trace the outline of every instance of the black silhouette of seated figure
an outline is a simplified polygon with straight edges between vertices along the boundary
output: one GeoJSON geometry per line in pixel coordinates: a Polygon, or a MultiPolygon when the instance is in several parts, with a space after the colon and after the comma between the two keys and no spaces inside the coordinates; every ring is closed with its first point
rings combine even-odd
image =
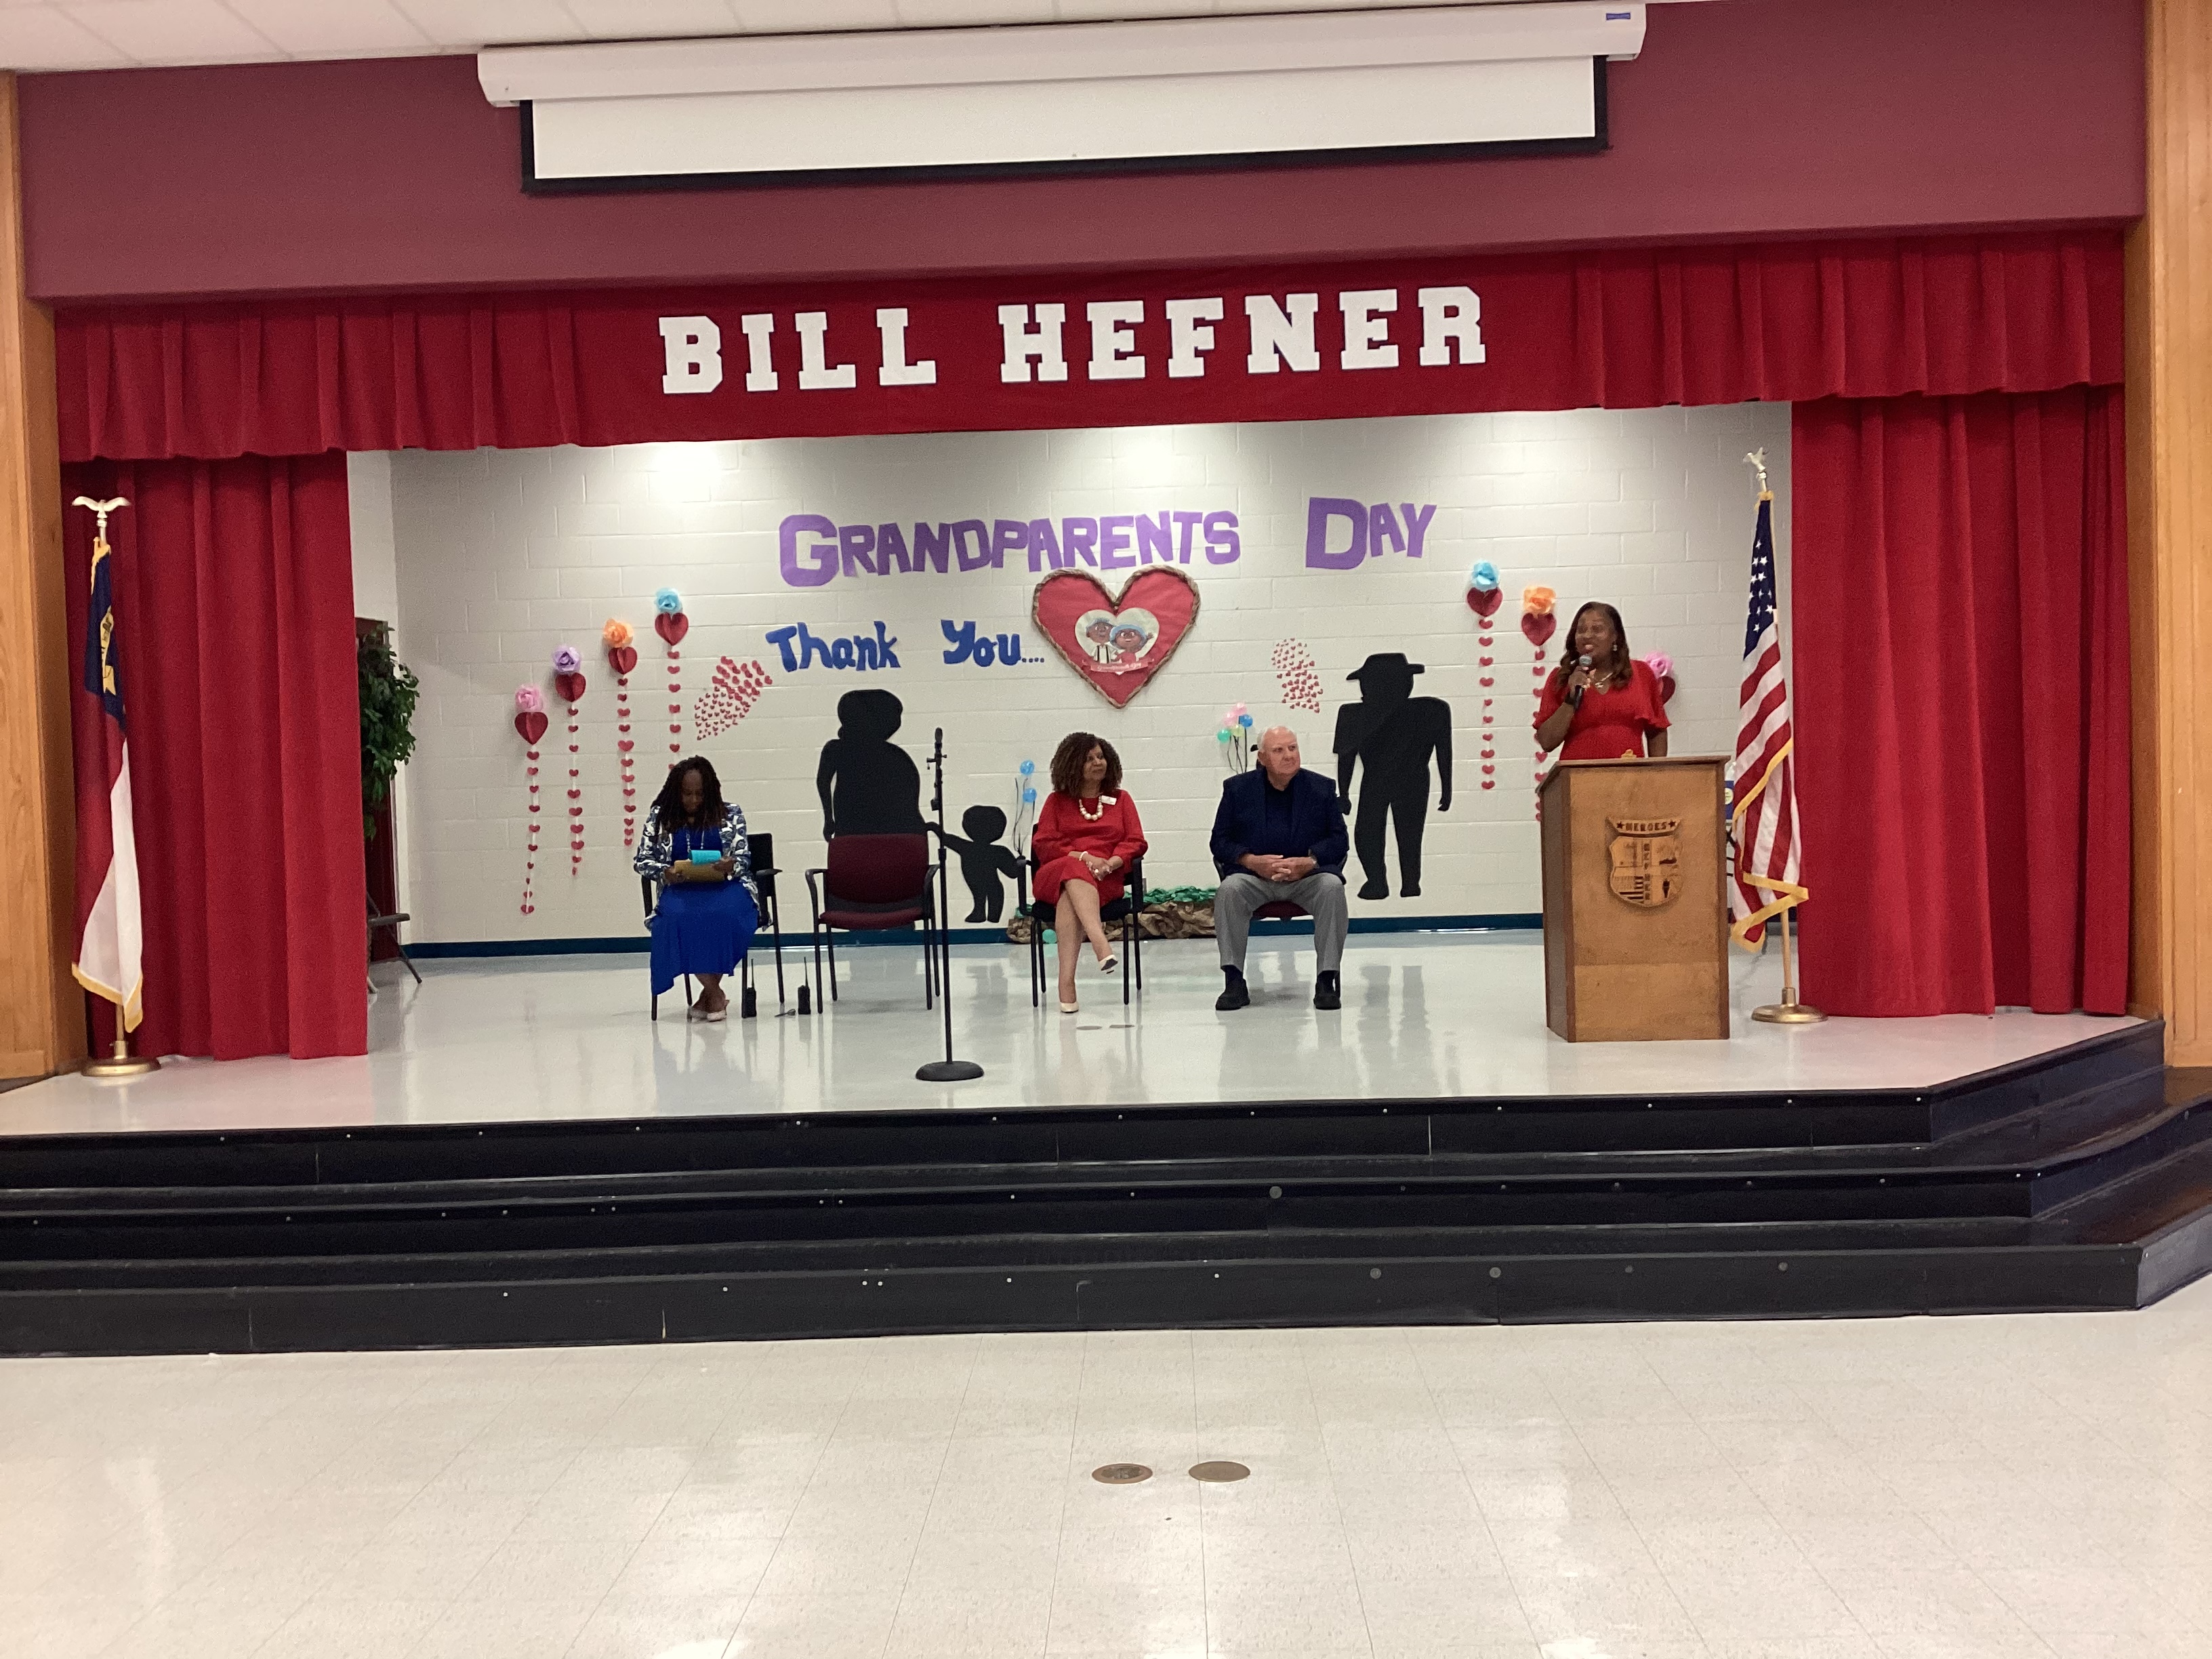
{"type": "Polygon", "coordinates": [[[1007,828],[1006,814],[996,806],[977,805],[968,807],[960,822],[965,838],[939,832],[945,845],[958,853],[962,875],[975,899],[967,922],[1000,921],[1005,904],[1004,878],[1019,878],[1022,869],[1020,860],[1009,848],[995,845],[1007,828]]]}
{"type": "Polygon", "coordinates": [[[902,723],[903,706],[895,694],[876,687],[848,691],[838,702],[839,733],[823,746],[816,783],[823,810],[824,840],[841,835],[923,833],[926,827],[920,806],[921,780],[917,767],[904,750],[889,741],[902,723]]]}

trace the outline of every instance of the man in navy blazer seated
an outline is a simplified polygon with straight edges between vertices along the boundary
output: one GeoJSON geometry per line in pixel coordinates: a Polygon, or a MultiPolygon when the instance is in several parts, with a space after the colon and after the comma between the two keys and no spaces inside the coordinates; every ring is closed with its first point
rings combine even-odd
{"type": "Polygon", "coordinates": [[[1212,836],[1212,855],[1223,878],[1214,904],[1215,928],[1225,984],[1215,1008],[1225,1012],[1244,1007],[1251,1001],[1243,971],[1250,922],[1255,911],[1268,902],[1288,900],[1299,904],[1313,916],[1318,968],[1314,1006],[1330,1011],[1340,1007],[1340,969],[1349,920],[1342,873],[1350,843],[1342,809],[1333,780],[1302,769],[1297,735],[1278,726],[1261,736],[1259,769],[1226,780],[1212,836]]]}

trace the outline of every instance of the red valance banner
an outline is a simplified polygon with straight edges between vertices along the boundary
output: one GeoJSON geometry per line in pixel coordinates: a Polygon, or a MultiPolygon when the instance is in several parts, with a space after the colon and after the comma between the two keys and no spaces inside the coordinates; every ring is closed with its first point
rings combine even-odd
{"type": "Polygon", "coordinates": [[[1058,278],[438,296],[69,310],[57,318],[61,447],[68,460],[297,455],[339,449],[517,447],[949,430],[1048,428],[2050,390],[2122,380],[2121,248],[2115,231],[1393,261],[1380,257],[1326,266],[1115,273],[1077,283],[1058,278]]]}

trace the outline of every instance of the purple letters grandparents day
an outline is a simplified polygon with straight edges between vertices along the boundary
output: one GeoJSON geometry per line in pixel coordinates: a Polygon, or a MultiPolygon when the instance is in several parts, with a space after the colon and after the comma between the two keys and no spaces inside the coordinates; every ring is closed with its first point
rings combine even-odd
{"type": "Polygon", "coordinates": [[[786,584],[801,588],[824,586],[836,578],[932,570],[1002,568],[1010,555],[1025,555],[1030,572],[1085,567],[1104,570],[1130,569],[1148,562],[1189,564],[1195,547],[1210,564],[1229,564],[1240,557],[1241,544],[1235,512],[1164,510],[1157,514],[943,522],[913,520],[911,541],[898,521],[839,525],[819,514],[795,514],[783,519],[780,530],[780,567],[786,584]]]}

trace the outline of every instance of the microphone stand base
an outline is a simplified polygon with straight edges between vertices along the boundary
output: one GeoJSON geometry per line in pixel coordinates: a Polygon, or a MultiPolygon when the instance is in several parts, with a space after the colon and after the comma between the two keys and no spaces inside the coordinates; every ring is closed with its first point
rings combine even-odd
{"type": "Polygon", "coordinates": [[[915,1074],[919,1080],[933,1082],[954,1082],[976,1079],[984,1075],[984,1068],[975,1062],[959,1060],[946,1060],[930,1062],[921,1066],[915,1074]]]}

